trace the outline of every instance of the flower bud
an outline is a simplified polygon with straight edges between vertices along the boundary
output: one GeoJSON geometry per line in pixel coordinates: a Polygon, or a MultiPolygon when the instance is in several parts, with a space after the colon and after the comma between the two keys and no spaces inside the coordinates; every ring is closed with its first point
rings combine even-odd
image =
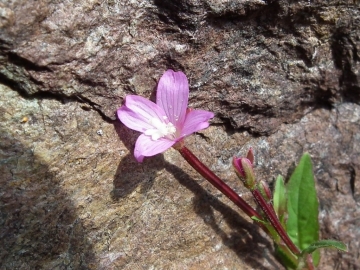
{"type": "Polygon", "coordinates": [[[257,188],[260,192],[262,196],[268,204],[269,203],[270,203],[272,199],[272,194],[270,189],[267,183],[261,180],[257,185],[257,188]]]}
{"type": "Polygon", "coordinates": [[[244,184],[245,187],[251,190],[254,189],[256,183],[255,176],[253,170],[252,162],[249,159],[245,158],[238,158],[234,157],[233,160],[233,165],[236,173],[239,178],[244,184]]]}
{"type": "Polygon", "coordinates": [[[250,146],[250,149],[248,151],[247,156],[246,158],[250,161],[253,166],[254,164],[254,154],[252,149],[250,146]]]}

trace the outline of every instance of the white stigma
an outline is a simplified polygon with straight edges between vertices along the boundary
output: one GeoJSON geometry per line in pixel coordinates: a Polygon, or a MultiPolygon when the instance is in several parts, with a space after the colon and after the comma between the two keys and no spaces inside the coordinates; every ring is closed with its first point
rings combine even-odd
{"type": "MultiPolygon", "coordinates": [[[[171,136],[173,138],[176,131],[176,129],[174,125],[170,122],[169,123],[165,123],[156,118],[152,118],[149,122],[154,128],[146,130],[144,133],[145,135],[150,136],[151,136],[152,140],[156,140],[155,141],[159,139],[167,136],[171,136]]],[[[165,121],[165,116],[164,119],[165,121]]]]}

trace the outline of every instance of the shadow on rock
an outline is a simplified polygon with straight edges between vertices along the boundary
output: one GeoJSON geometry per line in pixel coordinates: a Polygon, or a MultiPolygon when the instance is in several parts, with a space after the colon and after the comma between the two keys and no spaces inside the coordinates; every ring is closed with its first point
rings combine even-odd
{"type": "MultiPolygon", "coordinates": [[[[197,183],[186,173],[181,169],[174,165],[167,163],[166,168],[170,173],[172,173],[179,183],[194,193],[195,197],[193,201],[193,207],[195,212],[203,219],[205,223],[211,227],[216,234],[220,236],[224,244],[233,250],[238,256],[240,258],[255,269],[262,269],[263,265],[262,261],[264,256],[264,251],[265,246],[268,250],[272,250],[272,245],[269,241],[259,234],[257,225],[250,223],[245,219],[236,211],[221,201],[213,195],[209,193],[197,183]],[[215,211],[221,213],[222,218],[233,231],[230,235],[226,233],[219,226],[214,214],[215,211]]],[[[278,267],[278,263],[273,261],[271,258],[267,258],[267,261],[276,268],[278,267]]]]}
{"type": "MultiPolygon", "coordinates": [[[[134,145],[139,133],[132,131],[120,124],[116,123],[115,128],[120,138],[131,153],[124,157],[119,164],[113,183],[114,187],[112,194],[113,200],[117,200],[131,194],[141,184],[141,192],[144,193],[152,187],[155,178],[156,172],[164,168],[174,176],[178,181],[182,185],[194,193],[195,198],[193,202],[194,211],[199,216],[212,228],[214,232],[220,236],[224,244],[233,250],[243,260],[255,269],[263,269],[264,247],[272,251],[272,244],[266,239],[259,234],[257,226],[250,223],[237,212],[214,196],[210,194],[181,169],[174,165],[165,161],[162,154],[149,158],[145,158],[144,163],[138,163],[133,156],[134,145]],[[214,211],[221,213],[223,219],[233,231],[230,235],[222,231],[214,215],[214,211]]],[[[276,268],[280,265],[268,257],[267,262],[276,268]]]]}
{"type": "Polygon", "coordinates": [[[32,150],[25,147],[19,142],[15,140],[10,140],[3,129],[0,141],[1,156],[0,163],[0,183],[1,187],[0,198],[0,269],[89,269],[90,265],[95,266],[92,245],[87,240],[82,222],[77,218],[75,207],[59,186],[59,181],[54,174],[50,172],[48,166],[34,155],[32,150]]]}
{"type": "Polygon", "coordinates": [[[115,175],[113,184],[114,188],[111,197],[115,200],[125,197],[130,194],[141,184],[141,193],[145,192],[150,189],[153,184],[155,178],[154,176],[156,172],[164,168],[165,164],[165,161],[162,154],[149,158],[145,158],[144,162],[142,163],[137,162],[133,155],[133,151],[137,137],[140,134],[131,130],[118,122],[114,124],[114,126],[116,131],[121,140],[130,152],[131,153],[122,158],[115,175]]]}

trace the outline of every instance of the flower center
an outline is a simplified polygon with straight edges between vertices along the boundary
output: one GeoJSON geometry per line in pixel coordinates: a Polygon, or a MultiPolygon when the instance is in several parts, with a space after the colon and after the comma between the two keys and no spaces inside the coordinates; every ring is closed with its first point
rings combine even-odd
{"type": "Polygon", "coordinates": [[[150,119],[150,123],[154,128],[146,130],[144,133],[145,135],[150,136],[151,136],[152,140],[156,141],[157,140],[160,138],[162,138],[168,136],[172,139],[174,139],[174,137],[176,130],[175,126],[170,122],[169,123],[165,123],[159,120],[160,119],[152,118],[154,119],[150,119]]]}

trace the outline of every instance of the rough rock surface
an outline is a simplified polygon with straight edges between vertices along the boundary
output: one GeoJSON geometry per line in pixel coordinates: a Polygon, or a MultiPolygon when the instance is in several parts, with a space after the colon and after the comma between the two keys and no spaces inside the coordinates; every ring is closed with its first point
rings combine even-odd
{"type": "Polygon", "coordinates": [[[252,200],[231,171],[230,161],[233,155],[245,154],[250,145],[256,150],[258,177],[271,183],[277,174],[288,176],[304,151],[309,151],[313,159],[319,197],[322,238],[343,240],[349,247],[349,254],[330,250],[324,251],[320,269],[360,269],[360,179],[360,53],[360,9],[358,0],[303,1],[279,0],[190,0],[176,1],[154,0],[102,1],[0,0],[0,269],[279,269],[279,265],[273,256],[271,242],[225,198],[188,166],[174,149],[145,161],[142,165],[135,162],[132,151],[137,135],[116,121],[114,112],[127,94],[134,93],[147,97],[152,96],[158,79],[166,69],[183,70],[189,77],[191,88],[190,106],[214,111],[216,116],[211,127],[202,133],[188,138],[188,147],[247,199],[252,200]]]}

